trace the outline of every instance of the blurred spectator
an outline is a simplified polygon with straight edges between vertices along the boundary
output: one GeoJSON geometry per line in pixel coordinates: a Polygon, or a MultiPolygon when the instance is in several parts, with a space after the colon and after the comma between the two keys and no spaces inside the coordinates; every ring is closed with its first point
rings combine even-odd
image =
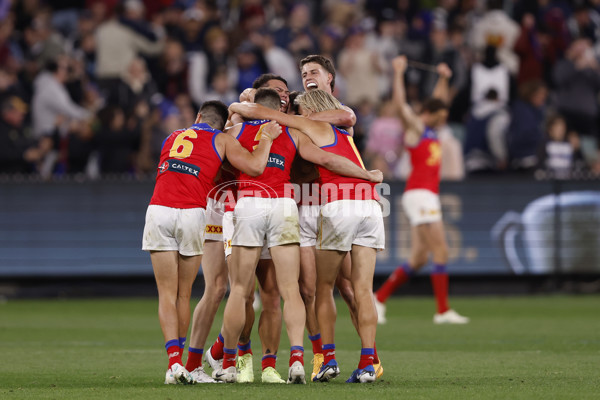
{"type": "Polygon", "coordinates": [[[224,67],[216,73],[210,86],[210,90],[206,94],[203,101],[216,100],[221,101],[227,105],[238,101],[238,94],[231,86],[226,67],[224,67]]]}
{"type": "Polygon", "coordinates": [[[567,51],[564,59],[556,63],[553,72],[553,76],[556,90],[557,111],[564,116],[568,129],[576,131],[580,134],[595,137],[600,147],[600,140],[598,140],[598,119],[600,115],[598,101],[598,93],[600,89],[600,70],[589,39],[578,39],[571,44],[567,51]]]}
{"type": "Polygon", "coordinates": [[[440,173],[441,180],[454,181],[458,181],[464,179],[465,175],[465,170],[462,146],[461,142],[457,139],[448,125],[445,125],[438,129],[437,133],[441,148],[442,154],[440,173]]]}
{"type": "Polygon", "coordinates": [[[564,30],[561,33],[561,28],[564,28],[564,22],[561,11],[557,8],[552,8],[537,24],[534,15],[528,13],[523,16],[521,33],[515,45],[515,52],[519,56],[520,62],[518,76],[517,80],[519,84],[531,80],[547,80],[550,76],[551,68],[558,58],[561,57],[567,45],[567,39],[564,30]]]}
{"type": "Polygon", "coordinates": [[[132,60],[126,71],[122,75],[115,94],[116,104],[120,105],[129,115],[135,106],[141,101],[151,101],[152,97],[159,93],[155,83],[147,70],[145,61],[142,58],[138,57],[132,60]]]}
{"type": "Polygon", "coordinates": [[[303,89],[297,63],[292,56],[286,49],[279,47],[275,44],[274,36],[265,31],[263,35],[255,35],[256,41],[259,43],[254,42],[261,48],[265,60],[268,71],[282,77],[288,82],[288,86],[290,90],[301,90],[303,89]]]}
{"type": "Polygon", "coordinates": [[[27,111],[27,105],[18,96],[12,96],[4,99],[0,102],[0,173],[27,173],[32,171],[32,166],[26,159],[33,161],[33,154],[25,152],[28,148],[32,147],[32,141],[28,136],[24,125],[24,121],[27,111]]]}
{"type": "Polygon", "coordinates": [[[100,25],[97,30],[96,39],[96,74],[102,89],[109,94],[113,92],[119,79],[127,69],[133,59],[140,55],[156,56],[161,52],[164,46],[164,29],[160,26],[149,27],[143,19],[144,13],[144,6],[141,0],[126,0],[123,6],[116,6],[115,16],[100,25]]]}
{"type": "Polygon", "coordinates": [[[57,60],[49,62],[46,67],[44,72],[40,73],[34,83],[34,91],[32,103],[33,132],[36,139],[53,132],[56,126],[58,117],[60,116],[76,120],[83,120],[91,117],[90,112],[76,104],[71,99],[65,86],[68,75],[68,60],[62,57],[57,60]]]}
{"type": "Polygon", "coordinates": [[[139,130],[135,129],[128,129],[126,115],[117,105],[109,105],[101,110],[98,115],[99,123],[96,134],[97,146],[99,152],[100,162],[100,170],[102,174],[133,172],[135,154],[139,148],[140,134],[139,130]]]}
{"type": "Polygon", "coordinates": [[[577,1],[573,13],[567,22],[567,25],[572,38],[579,39],[587,39],[594,43],[598,42],[600,38],[600,15],[597,11],[593,9],[587,1],[577,1]]]}
{"type": "MultiPolygon", "coordinates": [[[[450,95],[452,99],[459,88],[466,84],[466,62],[462,59],[462,55],[450,40],[446,26],[439,24],[434,24],[430,32],[429,39],[425,48],[422,60],[425,63],[431,65],[437,65],[441,63],[447,64],[451,69],[453,73],[450,83],[450,95]]],[[[432,93],[434,87],[437,81],[437,75],[422,71],[422,83],[420,92],[422,96],[426,93],[432,93]]]]}
{"type": "Polygon", "coordinates": [[[503,0],[489,0],[486,2],[487,10],[485,13],[474,25],[470,33],[470,42],[475,51],[483,51],[486,46],[493,45],[498,48],[498,59],[512,74],[516,74],[518,70],[519,62],[517,55],[513,51],[514,45],[520,33],[520,28],[518,24],[509,17],[503,9],[503,0]]]}
{"type": "Polygon", "coordinates": [[[318,52],[317,41],[310,28],[311,15],[309,6],[302,1],[291,6],[288,20],[286,25],[274,33],[275,40],[275,44],[279,47],[286,49],[290,52],[296,61],[298,61],[307,56],[318,52]]]}
{"type": "Polygon", "coordinates": [[[158,62],[158,68],[154,76],[159,90],[167,99],[174,100],[177,95],[181,93],[187,93],[189,89],[190,74],[194,72],[189,67],[187,58],[183,47],[181,43],[175,40],[169,39],[166,43],[163,51],[158,62]]]}
{"type": "Polygon", "coordinates": [[[346,81],[352,83],[347,85],[345,100],[348,104],[356,106],[361,100],[366,100],[374,104],[378,102],[381,96],[379,89],[379,76],[383,71],[383,61],[379,54],[367,47],[365,41],[365,33],[362,27],[357,26],[349,32],[344,49],[340,52],[338,60],[338,67],[340,75],[344,77],[346,81]]]}
{"type": "Polygon", "coordinates": [[[576,132],[567,132],[567,126],[563,117],[559,114],[555,114],[548,117],[545,127],[545,142],[541,148],[540,162],[540,166],[552,174],[551,176],[558,179],[566,179],[572,177],[572,173],[577,170],[581,170],[585,168],[585,161],[581,151],[579,138],[576,132]]]}
{"type": "Polygon", "coordinates": [[[464,148],[465,170],[469,173],[499,171],[507,168],[507,158],[506,132],[510,123],[510,115],[505,106],[499,99],[496,89],[490,89],[484,99],[473,107],[469,118],[465,126],[465,139],[464,148]]]}
{"type": "Polygon", "coordinates": [[[237,57],[238,75],[238,81],[236,87],[237,92],[240,93],[245,89],[251,87],[255,79],[265,72],[257,54],[258,50],[253,44],[247,41],[242,43],[238,49],[237,57]]]}
{"type": "Polygon", "coordinates": [[[538,165],[538,153],[544,137],[543,129],[544,111],[548,91],[544,83],[540,81],[530,81],[523,84],[519,87],[520,98],[515,101],[511,108],[511,121],[507,136],[510,163],[510,167],[515,170],[530,170],[538,165]]]}
{"type": "Polygon", "coordinates": [[[384,179],[394,179],[394,174],[398,162],[403,151],[403,146],[402,125],[396,111],[396,107],[393,102],[388,100],[382,103],[379,110],[377,118],[372,123],[368,132],[366,147],[364,153],[365,159],[370,169],[378,169],[382,171],[384,175],[384,179]]]}

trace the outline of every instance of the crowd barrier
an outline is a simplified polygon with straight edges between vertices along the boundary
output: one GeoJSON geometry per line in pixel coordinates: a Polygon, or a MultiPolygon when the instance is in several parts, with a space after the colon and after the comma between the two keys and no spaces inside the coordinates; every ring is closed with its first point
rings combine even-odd
{"type": "MultiPolygon", "coordinates": [[[[600,186],[598,181],[535,181],[529,178],[491,176],[443,183],[441,187],[441,200],[448,241],[450,246],[449,273],[455,275],[600,274],[600,186]]],[[[118,179],[83,183],[70,180],[58,182],[7,181],[0,184],[0,277],[152,276],[149,254],[141,250],[142,233],[146,208],[153,190],[153,180],[118,179]]],[[[385,219],[387,249],[379,253],[376,274],[386,275],[407,259],[410,249],[410,227],[401,206],[403,182],[388,184],[380,189],[389,212],[385,219]]]]}

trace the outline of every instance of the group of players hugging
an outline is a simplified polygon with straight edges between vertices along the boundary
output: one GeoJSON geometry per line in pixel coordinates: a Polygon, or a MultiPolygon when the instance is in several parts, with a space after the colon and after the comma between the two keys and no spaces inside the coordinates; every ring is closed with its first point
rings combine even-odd
{"type": "MultiPolygon", "coordinates": [[[[169,362],[164,383],[254,382],[253,357],[250,337],[255,318],[253,303],[257,280],[262,307],[257,327],[262,347],[262,383],[305,384],[304,353],[304,328],[312,344],[313,358],[312,382],[327,382],[340,374],[335,351],[336,308],[333,294],[336,287],[346,303],[362,345],[359,363],[346,382],[369,383],[381,377],[384,371],[375,346],[377,324],[385,321],[383,302],[399,284],[396,271],[384,285],[386,298],[372,294],[377,251],[384,248],[384,223],[376,185],[384,179],[380,170],[366,171],[352,139],[355,114],[334,97],[335,70],[330,60],[320,55],[310,55],[299,63],[305,92],[290,92],[283,77],[265,73],[229,107],[218,101],[206,101],[200,108],[194,126],[171,133],[163,143],[153,195],[147,210],[142,249],[149,251],[158,290],[158,314],[169,362]],[[290,344],[288,377],[283,380],[275,368],[283,320],[290,344]],[[220,335],[205,353],[204,348],[216,313],[229,287],[220,335]],[[206,288],[191,317],[190,296],[201,263],[206,288]],[[192,324],[186,363],[182,359],[191,318],[192,324]],[[203,369],[203,358],[213,371],[210,375],[203,369]]],[[[434,317],[434,322],[463,323],[468,320],[447,307],[446,249],[438,194],[440,154],[434,129],[445,122],[447,106],[444,100],[451,72],[443,63],[438,68],[439,79],[433,96],[416,115],[406,102],[403,77],[408,63],[404,55],[393,59],[394,75],[393,94],[414,168],[403,202],[413,228],[413,251],[409,262],[398,269],[404,272],[422,267],[432,252],[438,284],[442,289],[442,308],[434,317]]]]}

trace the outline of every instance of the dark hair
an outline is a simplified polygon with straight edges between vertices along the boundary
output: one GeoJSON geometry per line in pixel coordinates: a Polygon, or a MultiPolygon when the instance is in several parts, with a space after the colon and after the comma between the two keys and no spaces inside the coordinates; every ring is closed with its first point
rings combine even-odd
{"type": "Polygon", "coordinates": [[[520,94],[521,99],[527,102],[531,102],[534,95],[541,89],[546,87],[545,83],[539,79],[534,79],[525,82],[521,84],[518,88],[519,96],[520,94]]]}
{"type": "Polygon", "coordinates": [[[202,116],[202,121],[210,126],[215,129],[222,130],[223,129],[228,118],[228,108],[223,102],[215,100],[207,101],[202,104],[199,111],[202,116]]]}
{"type": "Polygon", "coordinates": [[[289,95],[289,106],[288,111],[292,111],[295,114],[299,114],[299,105],[295,103],[296,97],[302,93],[298,91],[291,91],[289,95]]]}
{"type": "Polygon", "coordinates": [[[52,73],[53,73],[57,72],[60,66],[60,65],[56,59],[52,59],[48,61],[47,61],[44,66],[44,69],[52,73]]]}
{"type": "Polygon", "coordinates": [[[490,88],[486,93],[484,97],[486,100],[490,100],[494,101],[499,99],[499,95],[497,90],[494,88],[490,88]]]}
{"type": "Polygon", "coordinates": [[[252,88],[257,89],[264,87],[267,83],[268,81],[273,80],[278,80],[282,82],[287,86],[288,86],[288,84],[286,80],[282,77],[278,75],[271,73],[261,74],[258,78],[255,79],[253,83],[252,88]]]}
{"type": "Polygon", "coordinates": [[[300,60],[300,70],[306,63],[316,63],[322,66],[326,71],[332,75],[332,80],[330,84],[331,90],[333,91],[335,87],[335,80],[336,74],[335,69],[331,60],[324,56],[320,55],[310,55],[300,60]]]}
{"type": "Polygon", "coordinates": [[[438,111],[443,110],[448,110],[448,105],[442,100],[438,98],[428,98],[423,102],[422,107],[422,112],[435,113],[438,111]]]}
{"type": "Polygon", "coordinates": [[[279,110],[281,105],[281,101],[278,93],[274,89],[268,88],[259,88],[256,92],[254,98],[254,102],[275,110],[279,110]]]}

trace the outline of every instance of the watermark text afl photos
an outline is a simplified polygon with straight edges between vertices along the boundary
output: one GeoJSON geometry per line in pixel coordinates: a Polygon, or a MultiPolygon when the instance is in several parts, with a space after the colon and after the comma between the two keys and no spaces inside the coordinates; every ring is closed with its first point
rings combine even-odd
{"type": "MultiPolygon", "coordinates": [[[[370,200],[378,202],[382,208],[383,217],[390,216],[390,203],[386,196],[390,195],[390,186],[385,183],[376,184],[374,194],[370,183],[359,184],[340,184],[328,183],[324,184],[308,183],[299,184],[289,183],[285,185],[284,197],[293,199],[297,204],[302,206],[321,205],[333,200],[352,198],[352,201],[370,200]]],[[[226,207],[212,210],[217,213],[223,213],[223,209],[231,209],[244,206],[244,202],[237,204],[239,200],[246,197],[267,198],[279,198],[271,187],[260,182],[232,180],[215,186],[208,195],[217,201],[226,207]],[[257,186],[261,189],[243,189],[251,184],[256,188],[257,186]]],[[[350,209],[353,215],[360,213],[361,207],[356,207],[355,211],[350,209]]],[[[258,206],[258,203],[253,205],[258,206]]]]}

